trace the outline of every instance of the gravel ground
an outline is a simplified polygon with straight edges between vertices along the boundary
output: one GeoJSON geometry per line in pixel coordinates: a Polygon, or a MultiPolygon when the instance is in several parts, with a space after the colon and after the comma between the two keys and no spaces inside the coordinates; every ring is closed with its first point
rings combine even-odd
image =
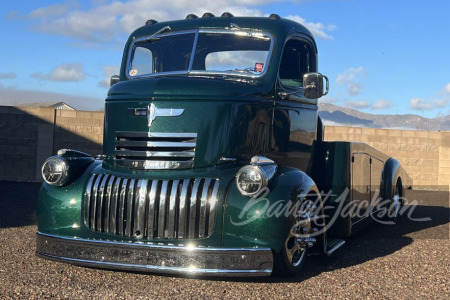
{"type": "Polygon", "coordinates": [[[288,278],[210,279],[162,276],[84,268],[42,259],[35,256],[35,205],[39,184],[0,182],[0,299],[41,299],[45,298],[92,299],[135,299],[156,298],[171,299],[175,298],[196,299],[254,299],[267,298],[354,299],[450,299],[449,193],[415,191],[408,199],[417,199],[419,203],[412,216],[416,218],[431,217],[429,222],[416,222],[403,217],[396,226],[374,224],[348,240],[345,246],[328,259],[317,256],[309,256],[303,272],[299,277],[288,278]]]}

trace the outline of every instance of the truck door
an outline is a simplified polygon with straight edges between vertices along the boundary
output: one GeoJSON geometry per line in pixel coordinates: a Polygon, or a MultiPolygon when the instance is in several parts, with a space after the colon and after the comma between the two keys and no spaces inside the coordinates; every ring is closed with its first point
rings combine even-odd
{"type": "Polygon", "coordinates": [[[368,154],[364,153],[354,153],[352,157],[352,173],[351,177],[352,183],[352,221],[353,223],[365,217],[366,214],[369,207],[371,196],[371,158],[368,154]]]}
{"type": "MultiPolygon", "coordinates": [[[[377,206],[380,200],[380,191],[381,177],[384,166],[384,161],[378,159],[374,157],[372,157],[371,166],[371,199],[371,205],[373,206],[377,206]]],[[[375,209],[370,210],[375,212],[375,209]]]]}
{"type": "Polygon", "coordinates": [[[281,165],[286,165],[306,171],[310,165],[312,148],[314,140],[316,136],[317,116],[317,99],[308,99],[304,97],[303,86],[303,74],[317,71],[316,52],[313,42],[304,37],[293,35],[286,40],[280,62],[277,87],[281,93],[275,102],[270,151],[271,158],[281,165]],[[285,97],[280,95],[284,93],[285,97]]]}

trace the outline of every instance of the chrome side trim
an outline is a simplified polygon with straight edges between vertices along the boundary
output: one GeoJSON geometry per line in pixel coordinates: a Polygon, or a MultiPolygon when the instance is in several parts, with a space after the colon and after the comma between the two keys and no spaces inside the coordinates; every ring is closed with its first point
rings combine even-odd
{"type": "Polygon", "coordinates": [[[152,272],[170,274],[198,275],[243,276],[269,276],[273,268],[273,260],[271,248],[219,248],[175,246],[91,240],[53,236],[39,232],[37,234],[36,254],[45,258],[85,266],[115,269],[119,270],[152,272]]]}

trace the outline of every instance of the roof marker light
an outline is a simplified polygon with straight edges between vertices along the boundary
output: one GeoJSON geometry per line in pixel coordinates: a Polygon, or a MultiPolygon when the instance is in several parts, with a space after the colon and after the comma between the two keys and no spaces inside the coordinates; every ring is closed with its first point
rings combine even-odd
{"type": "Polygon", "coordinates": [[[185,19],[190,20],[196,19],[199,17],[197,15],[193,14],[188,14],[185,19]]]}
{"type": "Polygon", "coordinates": [[[209,12],[207,12],[203,14],[202,18],[214,18],[215,16],[215,15],[209,12]]]}

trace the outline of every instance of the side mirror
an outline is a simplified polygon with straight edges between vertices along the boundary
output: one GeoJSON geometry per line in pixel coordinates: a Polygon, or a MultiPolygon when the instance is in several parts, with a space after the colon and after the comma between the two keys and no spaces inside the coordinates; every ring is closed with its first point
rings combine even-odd
{"type": "Polygon", "coordinates": [[[111,76],[110,82],[110,86],[112,86],[120,81],[120,77],[118,75],[115,75],[111,76]]]}
{"type": "Polygon", "coordinates": [[[327,77],[326,76],[319,73],[306,73],[303,77],[303,81],[304,93],[305,97],[311,99],[317,99],[323,96],[328,94],[329,88],[329,81],[327,77]],[[324,78],[325,80],[325,86],[326,88],[324,92],[324,78]]]}

